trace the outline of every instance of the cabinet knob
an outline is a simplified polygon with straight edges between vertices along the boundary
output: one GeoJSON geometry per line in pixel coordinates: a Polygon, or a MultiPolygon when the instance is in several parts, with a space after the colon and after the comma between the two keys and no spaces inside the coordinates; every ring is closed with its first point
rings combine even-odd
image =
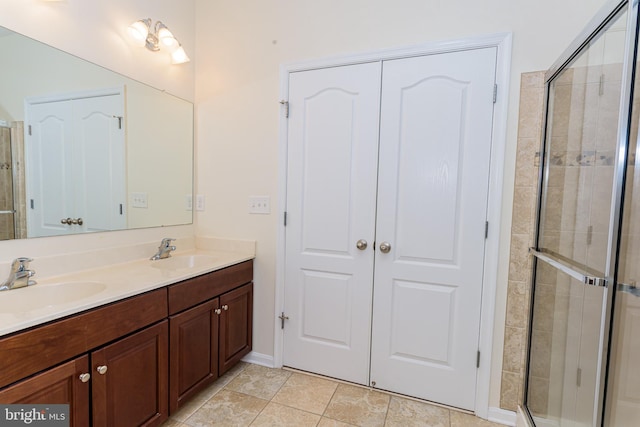
{"type": "Polygon", "coordinates": [[[222,305],[222,309],[226,311],[229,309],[229,306],[225,304],[226,305],[222,305]]]}
{"type": "Polygon", "coordinates": [[[107,371],[108,370],[107,366],[103,365],[99,366],[98,365],[97,369],[96,369],[99,374],[104,375],[107,371]]]}
{"type": "Polygon", "coordinates": [[[217,308],[219,309],[216,309],[214,310],[215,314],[220,315],[221,313],[221,309],[217,308]]]}
{"type": "Polygon", "coordinates": [[[91,376],[89,373],[84,373],[79,375],[79,378],[82,383],[86,383],[90,380],[91,376]]]}

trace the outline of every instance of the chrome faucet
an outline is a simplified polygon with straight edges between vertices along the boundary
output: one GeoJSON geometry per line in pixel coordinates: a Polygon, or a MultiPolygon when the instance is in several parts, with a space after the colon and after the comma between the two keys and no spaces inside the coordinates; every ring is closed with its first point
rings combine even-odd
{"type": "Polygon", "coordinates": [[[176,246],[171,246],[171,242],[176,240],[172,238],[163,238],[159,247],[157,253],[150,258],[152,260],[165,259],[171,256],[171,252],[176,250],[176,246]]]}
{"type": "Polygon", "coordinates": [[[31,277],[35,275],[35,271],[28,269],[30,263],[32,259],[24,257],[16,258],[12,263],[9,275],[6,281],[0,285],[0,291],[15,289],[36,284],[36,280],[30,280],[31,277]]]}

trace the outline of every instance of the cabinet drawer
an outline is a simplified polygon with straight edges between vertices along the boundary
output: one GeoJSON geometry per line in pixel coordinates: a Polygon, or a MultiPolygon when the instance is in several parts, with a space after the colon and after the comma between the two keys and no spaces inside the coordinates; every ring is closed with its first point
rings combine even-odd
{"type": "Polygon", "coordinates": [[[167,305],[166,288],[157,290],[98,308],[0,339],[0,358],[4,366],[0,370],[0,388],[57,364],[161,320],[167,317],[167,305]]]}
{"type": "Polygon", "coordinates": [[[196,305],[200,303],[213,298],[244,284],[251,282],[253,277],[253,261],[247,261],[242,263],[232,266],[172,285],[168,287],[168,296],[169,314],[172,315],[196,305]]]}

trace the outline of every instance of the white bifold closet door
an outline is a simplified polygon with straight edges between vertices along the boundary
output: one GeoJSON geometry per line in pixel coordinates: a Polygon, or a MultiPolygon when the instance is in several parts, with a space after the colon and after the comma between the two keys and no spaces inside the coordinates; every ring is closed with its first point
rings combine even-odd
{"type": "Polygon", "coordinates": [[[285,311],[290,323],[285,328],[284,365],[463,408],[474,409],[484,255],[496,57],[496,49],[488,48],[295,73],[290,78],[289,150],[287,196],[285,311]],[[326,81],[327,73],[341,80],[326,81]]]}

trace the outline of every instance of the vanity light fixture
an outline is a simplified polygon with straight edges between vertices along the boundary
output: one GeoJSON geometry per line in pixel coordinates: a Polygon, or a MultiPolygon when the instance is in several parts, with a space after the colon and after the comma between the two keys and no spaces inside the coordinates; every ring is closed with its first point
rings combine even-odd
{"type": "Polygon", "coordinates": [[[128,31],[134,44],[140,47],[145,47],[150,50],[156,52],[165,49],[171,53],[172,59],[172,64],[182,64],[190,61],[190,60],[180,43],[174,36],[165,24],[158,20],[154,26],[152,19],[148,18],[136,21],[128,27],[128,31]]]}

